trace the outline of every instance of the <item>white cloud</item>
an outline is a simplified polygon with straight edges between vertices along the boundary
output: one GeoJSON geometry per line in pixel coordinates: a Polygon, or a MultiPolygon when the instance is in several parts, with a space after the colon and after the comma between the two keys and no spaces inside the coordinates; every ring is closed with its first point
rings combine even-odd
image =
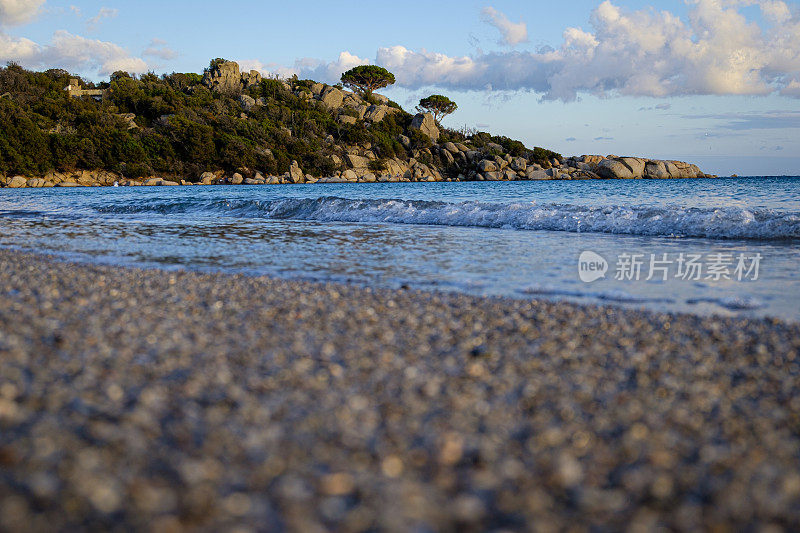
{"type": "MultiPolygon", "coordinates": [[[[148,71],[148,65],[143,59],[132,56],[123,48],[114,43],[90,39],[61,30],[55,32],[50,43],[43,45],[26,38],[7,35],[0,30],[0,64],[13,61],[29,68],[62,68],[77,72],[96,70],[98,75],[105,76],[117,70],[126,70],[130,72],[140,73],[148,71]]],[[[37,15],[45,0],[0,0],[0,26],[8,26],[22,24],[31,20],[37,15]]],[[[117,15],[117,9],[104,8],[100,9],[97,15],[88,21],[88,27],[96,26],[100,21],[117,15]]],[[[75,6],[70,6],[71,11],[76,14],[80,14],[80,9],[75,6]]]]}
{"type": "Polygon", "coordinates": [[[257,60],[238,60],[241,70],[256,70],[266,75],[277,75],[281,77],[289,77],[296,75],[302,79],[306,78],[333,84],[339,82],[342,74],[353,67],[370,63],[369,59],[361,58],[347,51],[342,51],[336,61],[327,62],[311,58],[303,58],[296,60],[293,66],[289,67],[281,66],[273,63],[265,64],[257,60]]]}
{"type": "Polygon", "coordinates": [[[484,21],[499,30],[502,36],[501,44],[506,44],[512,46],[528,41],[528,33],[526,24],[521,21],[517,23],[511,22],[505,14],[492,7],[488,6],[482,9],[481,14],[484,21]]]}
{"type": "Polygon", "coordinates": [[[10,26],[22,24],[29,21],[35,17],[46,0],[0,0],[0,26],[10,26]]]}
{"type": "MultiPolygon", "coordinates": [[[[624,95],[658,97],[689,95],[762,95],[777,93],[800,98],[800,15],[781,0],[690,0],[689,16],[684,20],[670,12],[653,10],[625,11],[606,0],[590,14],[590,32],[579,28],[566,28],[559,48],[544,48],[537,51],[503,51],[457,56],[396,46],[378,48],[375,62],[394,72],[399,86],[414,90],[432,86],[452,90],[471,90],[532,91],[542,94],[544,99],[570,101],[585,93],[603,97],[624,95]],[[764,15],[764,26],[747,18],[742,7],[758,4],[764,15]]],[[[326,67],[338,64],[304,59],[293,67],[309,76],[326,74],[326,67]]]]}
{"type": "Polygon", "coordinates": [[[80,70],[95,67],[99,75],[108,75],[117,70],[123,70],[139,73],[146,72],[148,68],[147,63],[140,58],[132,57],[125,49],[114,43],[105,41],[95,40],[72,34],[63,30],[55,31],[52,42],[44,48],[40,58],[42,62],[71,70],[80,70]]]}
{"type": "Polygon", "coordinates": [[[96,15],[87,21],[86,25],[88,30],[92,31],[96,30],[103,20],[108,19],[112,19],[118,16],[119,12],[118,9],[110,8],[106,7],[102,7],[96,15]]]}
{"type": "Polygon", "coordinates": [[[11,37],[0,34],[0,62],[15,61],[28,68],[62,68],[77,72],[95,69],[98,75],[106,76],[117,70],[124,70],[134,73],[142,73],[148,71],[148,65],[143,59],[131,56],[124,48],[110,42],[89,39],[60,29],[53,36],[51,43],[43,46],[28,39],[11,37]]]}
{"type": "Polygon", "coordinates": [[[142,55],[153,57],[168,61],[177,58],[180,54],[167,46],[168,43],[161,39],[155,38],[151,40],[150,45],[143,51],[142,55]]]}
{"type": "Polygon", "coordinates": [[[26,38],[14,38],[0,33],[0,64],[12,61],[23,62],[37,53],[39,49],[38,44],[26,38]]]}
{"type": "Polygon", "coordinates": [[[766,19],[773,23],[781,24],[786,22],[791,19],[792,15],[788,6],[785,2],[778,0],[765,0],[760,3],[760,8],[762,13],[766,19]]]}
{"type": "Polygon", "coordinates": [[[800,98],[800,81],[796,80],[792,80],[781,90],[781,94],[785,96],[789,96],[797,98],[800,98]]]}
{"type": "Polygon", "coordinates": [[[264,65],[261,61],[253,59],[249,59],[245,60],[238,60],[237,62],[239,65],[241,71],[246,72],[251,70],[255,70],[265,74],[269,72],[268,67],[264,65]]]}

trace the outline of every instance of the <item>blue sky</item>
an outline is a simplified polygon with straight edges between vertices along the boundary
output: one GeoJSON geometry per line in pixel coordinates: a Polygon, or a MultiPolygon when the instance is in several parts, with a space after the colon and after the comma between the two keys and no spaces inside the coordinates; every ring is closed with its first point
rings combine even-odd
{"type": "Polygon", "coordinates": [[[497,1],[372,3],[352,2],[160,1],[0,0],[0,62],[16,61],[31,68],[63,67],[97,81],[119,68],[131,71],[201,71],[214,56],[236,60],[249,68],[334,82],[343,69],[365,62],[382,64],[397,74],[397,86],[382,91],[411,111],[419,98],[435,92],[447,94],[459,103],[459,110],[445,120],[446,125],[475,127],[569,154],[596,153],[682,159],[699,163],[704,170],[722,174],[800,174],[800,4],[777,0],[691,0],[687,2],[608,1],[528,2],[497,1]]]}

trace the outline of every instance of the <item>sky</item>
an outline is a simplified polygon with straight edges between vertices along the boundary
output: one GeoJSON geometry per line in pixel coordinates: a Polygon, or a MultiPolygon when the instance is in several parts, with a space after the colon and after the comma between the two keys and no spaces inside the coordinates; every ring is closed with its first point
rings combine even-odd
{"type": "Polygon", "coordinates": [[[697,163],[707,172],[725,175],[800,175],[800,3],[780,0],[594,1],[473,1],[338,2],[204,1],[0,0],[0,65],[12,61],[31,69],[63,68],[97,82],[119,69],[135,73],[201,72],[216,56],[238,61],[245,68],[336,83],[343,71],[360,64],[380,64],[395,73],[397,83],[381,91],[411,112],[422,96],[443,93],[458,103],[459,109],[443,123],[456,129],[465,126],[522,140],[529,146],[544,146],[566,155],[609,154],[685,160],[697,163]]]}

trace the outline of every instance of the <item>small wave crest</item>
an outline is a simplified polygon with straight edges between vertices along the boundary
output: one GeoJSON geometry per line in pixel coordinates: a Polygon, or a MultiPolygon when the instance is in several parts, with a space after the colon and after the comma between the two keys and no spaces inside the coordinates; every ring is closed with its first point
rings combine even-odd
{"type": "Polygon", "coordinates": [[[657,236],[674,236],[722,239],[800,240],[800,213],[782,213],[768,209],[751,209],[739,207],[693,208],[678,206],[654,207],[622,206],[587,206],[567,204],[538,204],[534,202],[490,203],[470,201],[456,203],[438,201],[388,199],[351,199],[336,197],[282,198],[265,200],[239,199],[224,200],[176,199],[98,206],[98,212],[113,214],[156,213],[165,215],[189,213],[250,218],[255,217],[336,222],[414,224],[472,227],[657,236]]]}

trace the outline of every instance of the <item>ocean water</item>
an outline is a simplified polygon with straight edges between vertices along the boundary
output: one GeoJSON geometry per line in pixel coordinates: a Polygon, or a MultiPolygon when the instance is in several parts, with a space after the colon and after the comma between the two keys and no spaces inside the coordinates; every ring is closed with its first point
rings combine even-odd
{"type": "Polygon", "coordinates": [[[101,263],[246,273],[397,288],[403,287],[617,305],[661,311],[800,319],[800,177],[754,177],[707,180],[637,180],[297,185],[293,186],[243,186],[14,189],[0,189],[0,246],[101,263]]]}

